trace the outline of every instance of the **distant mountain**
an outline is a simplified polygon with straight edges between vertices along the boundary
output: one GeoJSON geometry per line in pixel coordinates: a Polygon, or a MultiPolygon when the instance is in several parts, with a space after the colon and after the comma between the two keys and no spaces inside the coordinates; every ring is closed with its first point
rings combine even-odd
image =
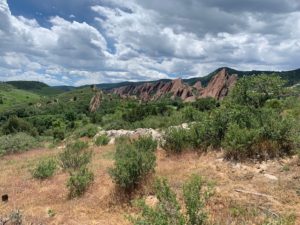
{"type": "MultiPolygon", "coordinates": [[[[218,73],[223,69],[227,69],[226,70],[230,75],[235,74],[239,77],[255,75],[262,74],[262,73],[269,74],[276,74],[280,76],[284,79],[287,80],[287,85],[291,86],[295,84],[300,83],[300,69],[293,70],[287,71],[259,71],[261,70],[243,71],[237,70],[227,67],[221,67],[223,68],[219,68],[205,76],[186,79],[182,79],[182,82],[192,86],[193,85],[197,82],[200,81],[203,87],[207,86],[211,79],[218,73]]],[[[108,91],[113,89],[122,87],[127,86],[138,86],[142,84],[149,83],[165,82],[169,82],[173,80],[170,79],[163,79],[154,81],[130,82],[110,83],[96,84],[97,87],[108,91]]]]}
{"type": "Polygon", "coordinates": [[[73,90],[77,88],[73,86],[53,86],[53,88],[60,90],[64,92],[72,91],[73,90]]]}
{"type": "Polygon", "coordinates": [[[11,85],[18,89],[27,90],[36,90],[48,87],[50,87],[46,84],[38,81],[10,81],[6,82],[6,83],[11,85]]]}
{"type": "Polygon", "coordinates": [[[37,94],[47,96],[51,96],[59,94],[64,92],[66,91],[62,89],[57,87],[52,87],[44,83],[37,81],[8,81],[6,83],[16,88],[17,89],[28,91],[37,94]]]}
{"type": "MultiPolygon", "coordinates": [[[[287,81],[287,84],[290,86],[300,83],[300,69],[293,70],[289,71],[258,71],[260,70],[244,71],[237,70],[227,67],[219,68],[206,76],[187,79],[180,79],[175,82],[170,79],[164,79],[153,81],[129,82],[112,83],[108,83],[96,84],[97,87],[107,92],[114,93],[124,96],[129,95],[133,95],[138,97],[143,95],[143,98],[154,98],[158,95],[163,95],[167,94],[169,88],[171,90],[171,96],[179,96],[183,98],[182,96],[187,95],[186,99],[187,98],[199,95],[199,89],[197,94],[197,89],[200,85],[202,89],[203,88],[207,87],[212,80],[214,76],[220,73],[225,68],[226,74],[231,75],[235,74],[239,78],[244,76],[248,76],[260,74],[264,73],[267,74],[277,74],[287,81]],[[159,85],[163,85],[164,94],[158,93],[155,91],[159,85]],[[140,92],[144,85],[149,90],[146,90],[147,94],[141,94],[140,92]],[[176,94],[174,91],[173,85],[179,87],[176,94]],[[181,89],[182,93],[179,93],[181,89]]],[[[5,83],[7,83],[13,86],[18,89],[23,90],[29,91],[40,95],[49,96],[53,96],[58,94],[83,88],[90,86],[88,85],[79,87],[67,86],[50,86],[44,83],[35,81],[10,81],[5,83]]]]}
{"type": "MultiPolygon", "coordinates": [[[[300,68],[295,70],[285,71],[265,71],[259,70],[245,71],[241,71],[226,67],[224,67],[228,72],[230,74],[237,74],[238,76],[239,77],[256,75],[263,74],[268,74],[268,75],[272,74],[276,74],[283,78],[283,79],[287,81],[287,85],[291,86],[296,84],[300,83],[300,68]]],[[[220,68],[218,69],[206,76],[199,79],[203,82],[201,83],[205,84],[208,83],[211,78],[221,70],[224,68],[220,68]]],[[[188,80],[190,81],[194,79],[194,78],[190,79],[188,80]]]]}
{"type": "Polygon", "coordinates": [[[0,112],[7,110],[14,106],[19,105],[24,105],[33,104],[37,102],[41,99],[41,96],[37,94],[33,93],[29,91],[18,89],[13,86],[9,84],[4,83],[0,83],[0,112]]]}

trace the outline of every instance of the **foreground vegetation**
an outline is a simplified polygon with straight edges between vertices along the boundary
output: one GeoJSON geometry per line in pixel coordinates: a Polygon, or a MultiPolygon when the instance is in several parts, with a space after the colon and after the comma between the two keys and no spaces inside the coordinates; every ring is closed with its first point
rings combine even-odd
{"type": "MultiPolygon", "coordinates": [[[[100,175],[94,172],[92,167],[95,153],[94,148],[107,145],[110,140],[105,134],[97,135],[101,129],[132,129],[140,127],[157,128],[162,129],[163,137],[160,143],[148,136],[134,137],[122,137],[116,140],[116,148],[112,158],[113,162],[102,174],[109,174],[111,180],[119,192],[125,193],[128,198],[127,203],[134,199],[137,193],[142,196],[145,192],[144,186],[151,189],[151,183],[156,180],[153,190],[157,199],[156,205],[150,207],[144,200],[139,200],[137,204],[138,212],[133,216],[128,216],[129,221],[135,224],[155,224],[159,225],[168,224],[208,224],[212,223],[207,203],[212,194],[212,189],[210,185],[197,175],[192,176],[190,180],[184,180],[182,184],[181,195],[173,191],[166,179],[156,179],[157,151],[158,144],[164,149],[168,156],[179,156],[186,152],[202,153],[222,150],[225,159],[237,161],[251,160],[256,162],[278,157],[290,156],[297,153],[299,145],[299,123],[300,109],[299,94],[297,89],[287,87],[282,79],[276,76],[262,75],[250,77],[241,78],[222,103],[210,98],[200,99],[192,103],[184,103],[179,100],[162,99],[156,102],[140,103],[136,100],[130,99],[121,99],[116,96],[105,95],[100,108],[94,113],[89,112],[89,101],[95,92],[90,87],[76,90],[51,97],[34,104],[17,105],[0,113],[1,136],[0,141],[0,155],[10,155],[41,146],[44,139],[58,145],[62,141],[67,144],[59,153],[50,158],[44,158],[35,163],[34,167],[29,170],[34,179],[43,181],[50,178],[54,181],[60,172],[64,175],[65,186],[68,190],[67,198],[72,199],[81,197],[89,190],[100,175]],[[188,123],[188,128],[177,127],[183,123],[188,123]]],[[[296,219],[289,219],[285,221],[278,216],[277,220],[266,218],[263,224],[292,224],[296,219]]],[[[180,171],[171,171],[175,174],[180,171]]]]}

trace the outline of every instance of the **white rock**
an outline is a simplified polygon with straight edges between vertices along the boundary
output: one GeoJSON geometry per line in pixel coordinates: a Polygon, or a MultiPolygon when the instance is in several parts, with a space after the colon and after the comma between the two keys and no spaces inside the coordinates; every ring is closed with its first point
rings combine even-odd
{"type": "Polygon", "coordinates": [[[158,203],[159,201],[156,196],[148,196],[145,200],[146,205],[150,207],[155,207],[158,203]]]}
{"type": "Polygon", "coordinates": [[[271,180],[277,181],[278,179],[276,176],[268,174],[264,174],[265,177],[271,180]]]}

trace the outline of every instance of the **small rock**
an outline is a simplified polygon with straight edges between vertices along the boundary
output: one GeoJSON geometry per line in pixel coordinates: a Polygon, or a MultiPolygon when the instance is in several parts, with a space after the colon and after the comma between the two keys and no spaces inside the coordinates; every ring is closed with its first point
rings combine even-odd
{"type": "Polygon", "coordinates": [[[111,145],[115,144],[115,138],[111,138],[108,144],[111,145]]]}
{"type": "Polygon", "coordinates": [[[264,172],[265,174],[265,170],[261,169],[260,168],[259,173],[263,174],[264,172]]]}
{"type": "Polygon", "coordinates": [[[297,180],[300,179],[300,176],[295,175],[294,177],[293,175],[293,179],[297,180]]]}
{"type": "Polygon", "coordinates": [[[152,195],[153,196],[148,196],[145,200],[146,205],[150,207],[154,207],[158,204],[159,200],[158,201],[157,197],[152,195]]]}
{"type": "Polygon", "coordinates": [[[271,180],[277,181],[278,179],[276,176],[268,174],[264,174],[265,177],[271,180]]]}
{"type": "Polygon", "coordinates": [[[240,169],[241,168],[241,164],[239,163],[238,163],[234,165],[235,170],[236,169],[240,169]]]}
{"type": "Polygon", "coordinates": [[[245,180],[249,180],[253,179],[254,175],[253,173],[249,172],[245,174],[244,177],[245,180]]]}
{"type": "Polygon", "coordinates": [[[8,202],[8,195],[6,194],[4,195],[2,195],[2,202],[8,202]]]}
{"type": "Polygon", "coordinates": [[[218,162],[223,162],[224,159],[223,158],[219,158],[215,160],[218,162]]]}

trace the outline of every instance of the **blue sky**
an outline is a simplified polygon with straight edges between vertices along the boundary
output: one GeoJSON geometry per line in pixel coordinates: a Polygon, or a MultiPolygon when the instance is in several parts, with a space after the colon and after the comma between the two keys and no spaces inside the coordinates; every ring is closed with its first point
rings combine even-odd
{"type": "Polygon", "coordinates": [[[41,1],[33,0],[0,0],[0,80],[37,80],[53,85],[78,85],[109,82],[151,80],[166,78],[203,76],[221,66],[227,66],[243,70],[286,70],[299,68],[300,46],[300,2],[296,0],[226,0],[150,0],[45,0],[41,1]]]}

